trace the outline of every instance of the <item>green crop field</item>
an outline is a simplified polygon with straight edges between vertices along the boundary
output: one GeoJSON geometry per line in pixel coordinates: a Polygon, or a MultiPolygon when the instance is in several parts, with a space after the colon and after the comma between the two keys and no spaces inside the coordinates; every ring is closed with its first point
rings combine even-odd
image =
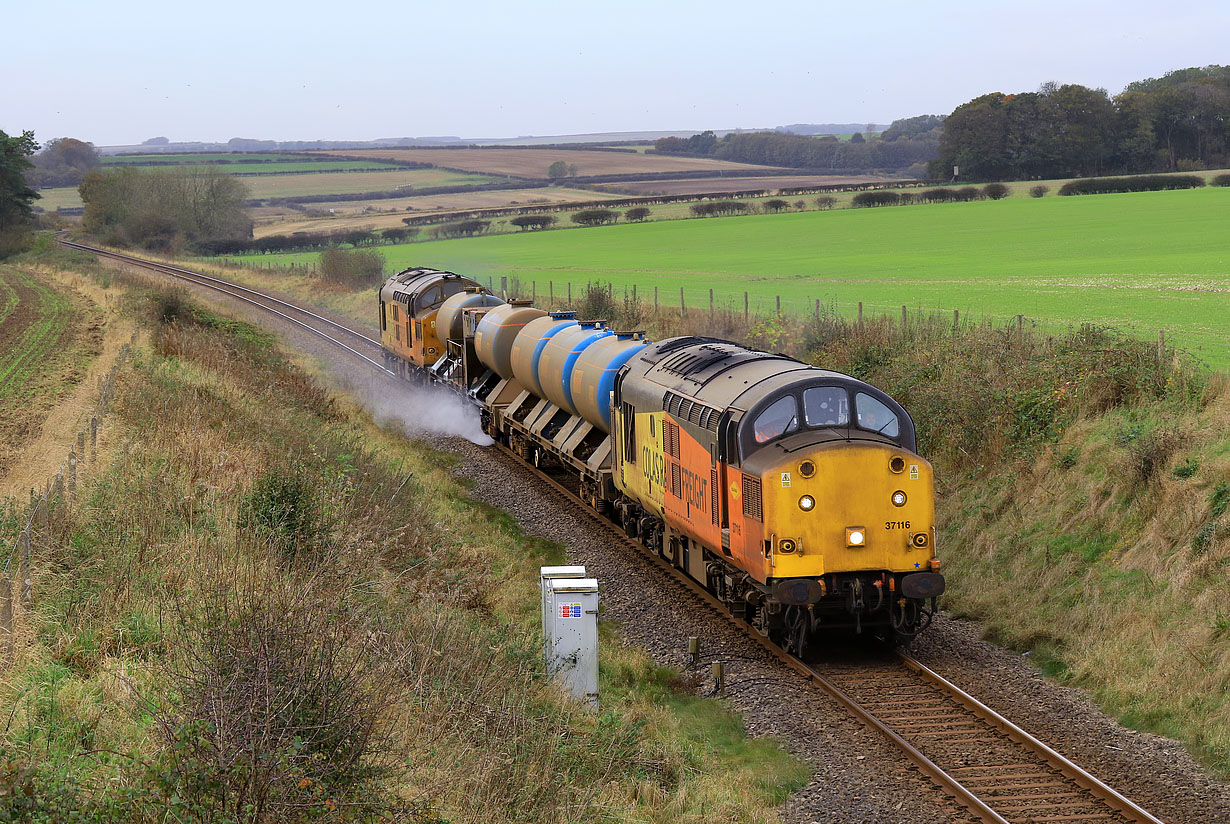
{"type": "Polygon", "coordinates": [[[136,155],[119,155],[105,156],[101,158],[102,165],[140,165],[152,163],[202,164],[207,163],[235,163],[243,161],[275,161],[302,161],[305,155],[277,153],[250,153],[206,152],[204,153],[155,153],[136,155]]]}
{"type": "MultiPolygon", "coordinates": [[[[711,287],[719,304],[742,308],[744,290],[750,293],[753,311],[769,312],[780,294],[784,308],[808,312],[816,299],[849,316],[861,300],[867,311],[960,310],[968,317],[1008,318],[1019,313],[1050,327],[1090,322],[1114,325],[1150,338],[1167,329],[1168,339],[1220,367],[1230,366],[1230,242],[1224,226],[1230,215],[1230,189],[1199,190],[973,202],[687,220],[431,242],[381,247],[390,268],[425,264],[496,280],[503,276],[536,283],[541,296],[552,280],[557,295],[592,281],[613,282],[618,290],[636,284],[643,297],[658,287],[662,304],[678,306],[680,287],[691,306],[706,305],[711,287]]],[[[287,255],[281,261],[310,262],[313,255],[287,255]]]]}
{"type": "MultiPolygon", "coordinates": [[[[369,170],[406,171],[405,167],[373,161],[355,160],[338,160],[336,161],[310,161],[267,163],[246,163],[212,164],[207,168],[216,168],[229,174],[238,175],[260,175],[369,170]]],[[[177,168],[175,167],[152,167],[156,168],[177,168]]]]}

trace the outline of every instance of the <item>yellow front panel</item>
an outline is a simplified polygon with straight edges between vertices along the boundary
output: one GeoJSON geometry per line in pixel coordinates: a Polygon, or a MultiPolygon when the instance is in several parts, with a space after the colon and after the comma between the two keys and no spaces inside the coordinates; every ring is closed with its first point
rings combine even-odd
{"type": "Polygon", "coordinates": [[[915,454],[885,445],[837,442],[798,452],[762,476],[766,536],[774,536],[771,577],[814,576],[827,573],[866,570],[910,571],[928,568],[928,562],[934,555],[934,503],[932,466],[915,454]],[[846,547],[846,527],[862,527],[867,538],[865,547],[846,547]],[[800,550],[788,555],[775,550],[782,537],[796,540],[800,550]],[[812,511],[803,511],[798,502],[806,494],[816,501],[812,511]],[[927,536],[925,548],[915,548],[910,539],[918,532],[927,536]],[[803,477],[800,467],[806,460],[816,466],[812,478],[803,477]],[[905,492],[906,505],[897,508],[892,502],[893,492],[905,492]],[[893,472],[889,463],[895,456],[904,459],[901,473],[893,472]]]}
{"type": "Polygon", "coordinates": [[[664,516],[664,500],[667,468],[661,433],[661,428],[665,413],[634,413],[635,421],[633,439],[635,455],[624,454],[623,447],[625,430],[622,410],[617,408],[613,420],[612,433],[620,448],[618,470],[615,477],[616,485],[625,495],[636,501],[646,510],[660,517],[664,516]]]}

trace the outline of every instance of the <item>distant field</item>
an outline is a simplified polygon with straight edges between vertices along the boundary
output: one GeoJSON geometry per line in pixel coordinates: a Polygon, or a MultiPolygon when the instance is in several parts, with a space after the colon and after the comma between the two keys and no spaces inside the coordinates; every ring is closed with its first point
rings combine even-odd
{"type": "MultiPolygon", "coordinates": [[[[783,188],[846,185],[881,182],[891,183],[891,179],[880,176],[834,176],[801,175],[791,176],[712,178],[676,180],[667,179],[613,184],[607,184],[611,187],[638,195],[662,194],[667,195],[698,194],[753,190],[778,190],[783,188]]],[[[793,199],[806,196],[787,196],[793,199]]]]}
{"type": "Polygon", "coordinates": [[[749,172],[768,167],[699,158],[685,158],[634,153],[568,149],[556,150],[518,148],[462,148],[458,149],[387,149],[348,151],[349,156],[369,158],[410,160],[479,173],[539,178],[545,178],[550,165],[558,160],[577,167],[580,176],[639,173],[668,173],[699,170],[719,170],[749,172]]]}
{"type": "Polygon", "coordinates": [[[444,186],[474,185],[495,182],[491,177],[431,169],[412,169],[408,170],[326,174],[306,174],[251,177],[241,178],[251,192],[250,197],[258,199],[278,197],[389,191],[408,186],[417,189],[444,186]]]}
{"type": "Polygon", "coordinates": [[[164,163],[196,164],[205,163],[235,163],[245,161],[288,161],[303,160],[304,155],[283,153],[240,153],[218,152],[216,153],[168,153],[164,154],[156,153],[137,155],[121,155],[105,156],[101,158],[102,165],[139,165],[153,162],[164,163]]]}
{"type": "MultiPolygon", "coordinates": [[[[313,209],[333,209],[336,215],[325,218],[306,218],[301,213],[280,209],[271,209],[265,214],[257,214],[256,237],[262,237],[273,234],[285,234],[301,231],[330,231],[363,227],[379,229],[403,226],[402,218],[437,211],[452,211],[540,205],[545,208],[555,203],[611,199],[623,196],[583,190],[553,188],[547,189],[498,190],[363,201],[341,201],[310,204],[313,209]]],[[[566,222],[567,214],[560,214],[559,218],[566,222]]]]}
{"type": "Polygon", "coordinates": [[[39,198],[32,204],[49,212],[53,212],[58,208],[79,208],[83,205],[79,195],[78,188],[74,187],[60,187],[38,190],[39,198]]]}
{"type": "MultiPolygon", "coordinates": [[[[1090,322],[1112,324],[1152,338],[1164,327],[1170,339],[1220,367],[1230,366],[1230,247],[1224,226],[1230,203],[1230,189],[1201,190],[960,203],[674,221],[380,247],[391,269],[411,264],[437,266],[484,277],[508,276],[539,283],[539,295],[552,280],[559,295],[567,282],[611,281],[619,288],[636,284],[644,296],[658,285],[663,304],[677,305],[681,286],[692,305],[706,304],[712,287],[719,303],[741,308],[744,289],[751,294],[754,310],[769,311],[780,294],[785,308],[809,312],[816,298],[849,316],[861,300],[868,311],[899,311],[899,306],[949,312],[959,308],[966,316],[1007,318],[1019,313],[1050,326],[1090,322]]],[[[313,255],[281,256],[282,262],[313,260],[313,255]]]]}

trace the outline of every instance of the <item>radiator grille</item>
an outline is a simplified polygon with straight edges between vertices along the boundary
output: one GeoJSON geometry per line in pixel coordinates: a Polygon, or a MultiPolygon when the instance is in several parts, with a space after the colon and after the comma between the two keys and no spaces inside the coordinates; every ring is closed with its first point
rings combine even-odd
{"type": "Polygon", "coordinates": [[[676,497],[681,497],[681,472],[679,464],[671,464],[671,493],[676,497]]]}
{"type": "Polygon", "coordinates": [[[745,516],[759,521],[763,520],[761,489],[761,483],[759,479],[747,476],[743,476],[743,511],[745,516]]]}
{"type": "Polygon", "coordinates": [[[718,475],[717,470],[711,470],[711,481],[710,488],[711,492],[710,499],[712,525],[718,525],[720,520],[719,515],[719,498],[718,475]]]}

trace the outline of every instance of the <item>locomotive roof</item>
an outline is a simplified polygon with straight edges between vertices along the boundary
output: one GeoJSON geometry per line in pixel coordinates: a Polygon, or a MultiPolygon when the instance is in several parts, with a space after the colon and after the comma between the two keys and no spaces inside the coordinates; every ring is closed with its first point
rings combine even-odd
{"type": "Polygon", "coordinates": [[[452,272],[424,267],[417,267],[403,270],[387,280],[381,290],[380,299],[386,302],[396,301],[407,305],[423,288],[436,283],[441,280],[459,280],[465,282],[467,286],[480,286],[477,281],[452,272]]]}
{"type": "MultiPolygon", "coordinates": [[[[836,382],[866,385],[861,381],[845,374],[813,367],[787,356],[755,350],[727,341],[690,336],[673,338],[651,344],[629,363],[630,371],[663,388],[688,397],[720,410],[732,407],[748,410],[761,399],[800,380],[830,379],[836,382]]],[[[625,383],[625,394],[634,394],[641,381],[625,383]]]]}

